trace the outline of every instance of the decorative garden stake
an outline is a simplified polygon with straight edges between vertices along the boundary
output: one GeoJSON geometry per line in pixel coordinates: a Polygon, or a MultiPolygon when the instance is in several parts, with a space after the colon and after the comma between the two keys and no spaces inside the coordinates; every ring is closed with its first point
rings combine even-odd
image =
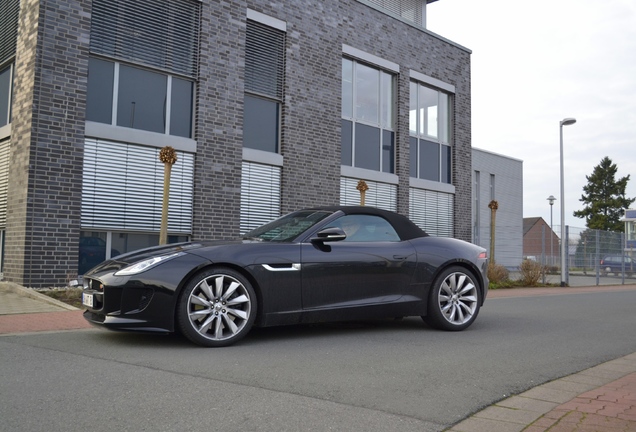
{"type": "Polygon", "coordinates": [[[498,208],[498,203],[496,200],[492,200],[488,206],[491,210],[491,227],[490,238],[491,236],[490,243],[490,252],[491,262],[494,263],[495,261],[495,236],[496,216],[496,212],[498,208]]]}
{"type": "Polygon", "coordinates": [[[162,214],[159,243],[160,245],[167,244],[167,236],[168,214],[169,200],[170,182],[171,170],[172,166],[177,160],[176,150],[169,146],[165,146],[160,150],[159,159],[164,165],[164,176],[163,199],[162,214]]]}
{"type": "Polygon", "coordinates": [[[360,179],[356,187],[356,188],[360,193],[360,205],[363,206],[365,205],[365,196],[366,192],[369,188],[365,181],[360,179]]]}

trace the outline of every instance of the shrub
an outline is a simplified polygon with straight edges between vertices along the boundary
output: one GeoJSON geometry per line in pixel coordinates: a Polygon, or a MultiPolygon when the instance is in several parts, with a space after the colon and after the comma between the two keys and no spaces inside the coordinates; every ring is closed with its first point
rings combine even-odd
{"type": "Polygon", "coordinates": [[[520,282],[525,286],[537,286],[539,281],[543,274],[544,269],[543,266],[535,261],[529,260],[523,260],[520,266],[520,271],[521,275],[520,282]]]}
{"type": "Polygon", "coordinates": [[[489,281],[493,284],[498,285],[509,280],[509,273],[507,269],[503,266],[497,264],[491,261],[488,266],[488,270],[487,274],[489,281]]]}

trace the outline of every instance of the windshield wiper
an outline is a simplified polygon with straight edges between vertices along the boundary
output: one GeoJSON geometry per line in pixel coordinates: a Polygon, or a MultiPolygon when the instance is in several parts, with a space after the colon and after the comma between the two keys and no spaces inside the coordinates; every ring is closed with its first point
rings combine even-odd
{"type": "Polygon", "coordinates": [[[246,240],[257,241],[261,242],[265,240],[264,239],[259,237],[244,237],[241,239],[246,240]]]}

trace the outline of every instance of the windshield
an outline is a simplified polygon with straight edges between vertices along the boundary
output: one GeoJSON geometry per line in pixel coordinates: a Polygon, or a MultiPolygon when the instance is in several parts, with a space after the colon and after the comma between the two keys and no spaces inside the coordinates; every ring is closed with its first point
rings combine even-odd
{"type": "Polygon", "coordinates": [[[292,241],[320,221],[332,214],[331,212],[321,211],[306,210],[289,214],[271,222],[263,226],[244,234],[243,239],[278,242],[288,242],[292,241]]]}

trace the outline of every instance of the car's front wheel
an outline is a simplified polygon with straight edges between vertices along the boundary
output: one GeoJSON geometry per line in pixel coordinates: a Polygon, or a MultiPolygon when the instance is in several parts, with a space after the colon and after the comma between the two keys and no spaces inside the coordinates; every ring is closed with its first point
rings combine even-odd
{"type": "Polygon", "coordinates": [[[182,293],[177,308],[177,322],[180,330],[191,341],[202,346],[215,347],[231,345],[244,337],[252,327],[257,312],[257,301],[255,292],[250,283],[243,275],[231,269],[223,268],[216,268],[204,272],[198,275],[189,282],[182,293]]]}
{"type": "Polygon", "coordinates": [[[443,271],[436,279],[431,288],[428,307],[428,314],[423,318],[426,323],[433,327],[444,330],[453,331],[463,330],[472,324],[479,313],[481,302],[481,292],[476,282],[475,276],[468,270],[459,266],[453,266],[443,271]]]}

